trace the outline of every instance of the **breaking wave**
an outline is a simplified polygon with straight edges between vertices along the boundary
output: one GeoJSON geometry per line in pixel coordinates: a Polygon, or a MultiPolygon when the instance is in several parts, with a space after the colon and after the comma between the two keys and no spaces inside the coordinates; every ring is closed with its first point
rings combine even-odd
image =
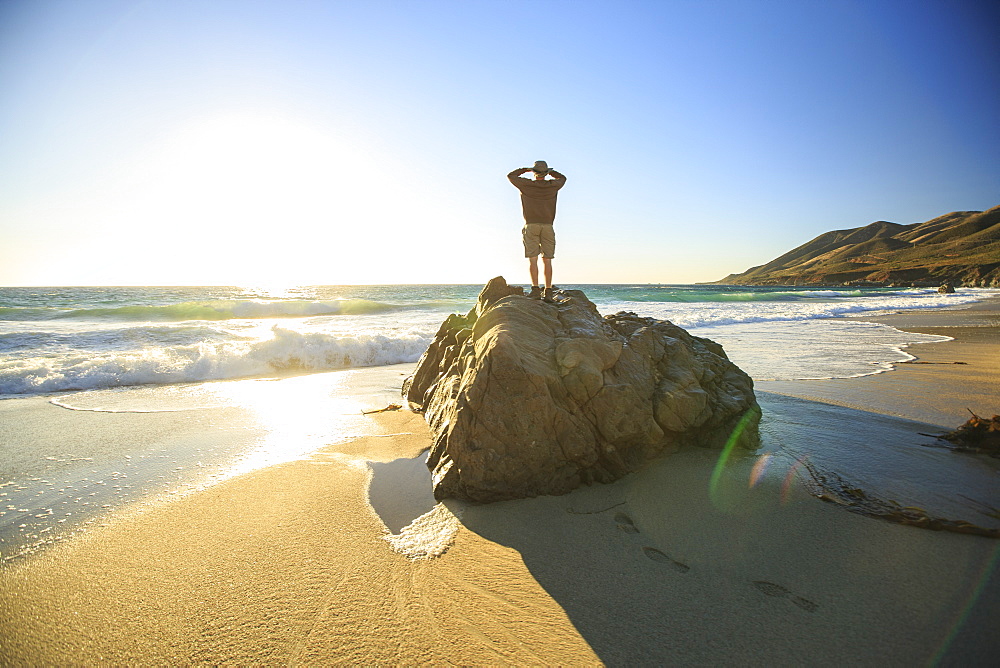
{"type": "Polygon", "coordinates": [[[162,384],[278,375],[384,365],[416,361],[430,343],[430,337],[415,335],[392,337],[379,335],[337,336],[317,332],[303,333],[275,326],[272,330],[273,337],[262,341],[201,342],[194,344],[136,350],[25,358],[4,362],[0,366],[0,394],[17,395],[149,384],[162,384]]]}
{"type": "Polygon", "coordinates": [[[808,291],[808,298],[796,299],[755,299],[744,301],[728,299],[698,301],[690,303],[674,301],[609,300],[599,305],[600,312],[607,314],[622,310],[634,312],[642,316],[666,319],[682,327],[692,329],[723,325],[797,321],[832,318],[878,312],[951,307],[972,303],[982,299],[984,291],[962,289],[956,294],[939,294],[934,290],[914,290],[866,295],[861,299],[839,299],[835,298],[849,296],[846,292],[830,291],[808,291]]]}

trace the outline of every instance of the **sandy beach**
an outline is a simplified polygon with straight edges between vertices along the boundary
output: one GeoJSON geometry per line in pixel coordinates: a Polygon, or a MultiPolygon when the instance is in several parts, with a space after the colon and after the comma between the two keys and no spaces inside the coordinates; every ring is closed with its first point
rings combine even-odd
{"type": "MultiPolygon", "coordinates": [[[[421,415],[397,411],[366,415],[366,435],[326,445],[308,457],[257,470],[171,500],[124,508],[102,526],[0,570],[0,663],[7,665],[71,664],[630,665],[992,665],[1000,649],[993,622],[1000,616],[999,541],[985,537],[919,529],[853,513],[809,494],[794,460],[779,456],[744,457],[718,468],[719,452],[688,449],[613,484],[588,487],[569,494],[478,506],[454,502],[439,504],[400,532],[389,530],[430,507],[418,469],[411,464],[430,443],[421,415]]],[[[987,301],[970,309],[884,316],[878,321],[909,330],[952,336],[955,341],[910,347],[918,359],[887,373],[845,380],[758,383],[762,406],[775,413],[771,429],[791,440],[800,405],[831,415],[823,436],[835,443],[846,421],[873,440],[959,425],[971,409],[984,415],[1000,411],[1000,303],[987,301]]],[[[997,465],[976,460],[987,481],[997,465]]]]}
{"type": "Polygon", "coordinates": [[[1000,356],[996,353],[1000,342],[1000,300],[990,300],[953,310],[913,311],[888,315],[858,317],[859,320],[882,323],[906,331],[952,337],[954,341],[910,346],[906,351],[919,359],[896,365],[895,371],[857,378],[816,381],[762,381],[755,383],[758,390],[799,397],[927,422],[953,429],[969,418],[969,410],[987,417],[1000,411],[1000,356]]]}

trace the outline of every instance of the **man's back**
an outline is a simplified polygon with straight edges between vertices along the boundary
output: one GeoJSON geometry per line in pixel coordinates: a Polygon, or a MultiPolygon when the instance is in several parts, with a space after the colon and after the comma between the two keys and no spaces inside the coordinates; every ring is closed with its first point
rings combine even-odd
{"type": "Polygon", "coordinates": [[[557,193],[567,181],[565,176],[553,170],[547,172],[554,178],[550,180],[537,180],[521,178],[522,170],[515,170],[507,175],[511,183],[520,191],[523,211],[525,222],[529,224],[553,224],[556,212],[557,193]]]}

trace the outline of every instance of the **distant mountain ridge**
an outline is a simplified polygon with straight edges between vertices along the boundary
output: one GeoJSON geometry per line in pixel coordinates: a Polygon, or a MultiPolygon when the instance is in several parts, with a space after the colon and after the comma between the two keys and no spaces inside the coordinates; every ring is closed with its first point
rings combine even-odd
{"type": "Polygon", "coordinates": [[[1000,287],[1000,205],[985,211],[963,211],[949,213],[926,222],[905,225],[884,221],[878,221],[859,228],[827,232],[765,264],[751,268],[742,273],[730,275],[715,283],[735,285],[940,285],[947,282],[957,287],[1000,287]]]}

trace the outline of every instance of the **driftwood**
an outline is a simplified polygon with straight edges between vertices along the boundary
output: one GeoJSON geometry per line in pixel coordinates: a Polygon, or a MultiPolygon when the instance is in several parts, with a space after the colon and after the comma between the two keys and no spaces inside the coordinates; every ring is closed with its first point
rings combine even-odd
{"type": "Polygon", "coordinates": [[[957,451],[989,454],[994,457],[1000,457],[1000,414],[988,419],[980,417],[970,410],[972,417],[965,423],[956,429],[939,437],[955,445],[957,451]]]}
{"type": "Polygon", "coordinates": [[[399,410],[403,407],[399,404],[391,403],[384,408],[367,411],[362,411],[362,414],[366,415],[371,414],[399,410]]]}

